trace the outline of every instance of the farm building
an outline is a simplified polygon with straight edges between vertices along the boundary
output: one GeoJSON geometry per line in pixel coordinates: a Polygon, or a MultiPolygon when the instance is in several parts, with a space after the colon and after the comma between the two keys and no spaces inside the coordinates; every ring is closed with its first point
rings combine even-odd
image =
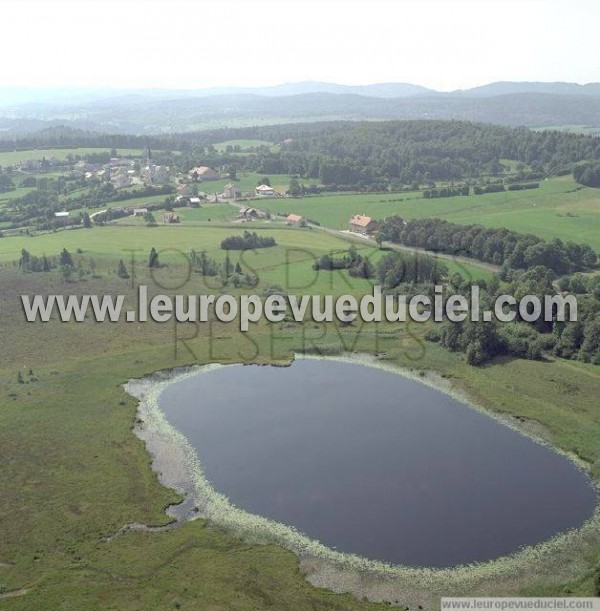
{"type": "Polygon", "coordinates": [[[146,208],[134,208],[133,211],[133,216],[135,217],[139,216],[143,216],[147,214],[148,213],[148,209],[146,208]]]}
{"type": "Polygon", "coordinates": [[[263,184],[256,187],[256,195],[261,196],[273,196],[277,193],[275,191],[272,187],[263,184]]]}
{"type": "Polygon", "coordinates": [[[235,183],[228,183],[223,190],[223,197],[227,199],[237,199],[241,194],[240,190],[235,183]]]}
{"type": "Polygon", "coordinates": [[[162,215],[164,216],[163,217],[162,222],[165,224],[172,224],[179,223],[180,221],[180,217],[176,214],[171,212],[167,212],[162,215]]]}
{"type": "Polygon", "coordinates": [[[293,226],[300,227],[305,225],[305,222],[302,216],[295,214],[289,214],[286,219],[286,224],[293,226]]]}
{"type": "Polygon", "coordinates": [[[207,166],[198,166],[191,169],[188,173],[191,177],[197,180],[217,180],[221,178],[220,174],[211,168],[207,166]]]}
{"type": "Polygon", "coordinates": [[[55,212],[54,215],[56,217],[69,217],[70,213],[67,211],[61,211],[59,212],[55,212]]]}
{"type": "Polygon", "coordinates": [[[244,207],[240,209],[240,217],[247,220],[251,220],[259,218],[259,212],[254,208],[248,207],[244,207]]]}
{"type": "Polygon", "coordinates": [[[350,218],[349,225],[349,231],[363,235],[367,235],[375,230],[376,225],[372,218],[364,215],[355,215],[350,218]]]}

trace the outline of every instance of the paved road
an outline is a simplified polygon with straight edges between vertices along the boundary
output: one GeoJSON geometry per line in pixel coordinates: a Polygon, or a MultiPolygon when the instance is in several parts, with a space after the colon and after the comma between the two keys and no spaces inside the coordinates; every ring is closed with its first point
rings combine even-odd
{"type": "MultiPolygon", "coordinates": [[[[466,257],[431,251],[422,248],[406,246],[390,242],[383,242],[382,246],[390,250],[418,253],[425,254],[434,257],[451,261],[461,266],[462,265],[476,267],[489,272],[496,273],[500,270],[500,266],[480,261],[466,257]]],[[[377,248],[375,240],[371,238],[347,231],[338,230],[312,224],[308,225],[314,229],[325,232],[350,242],[367,243],[377,248]]],[[[463,275],[468,278],[470,274],[468,267],[464,267],[463,275]]],[[[239,208],[246,207],[239,203],[233,201],[228,202],[239,208]]],[[[272,215],[272,218],[283,220],[286,218],[276,215],[272,215]]],[[[257,205],[255,209],[260,209],[257,205]]]]}

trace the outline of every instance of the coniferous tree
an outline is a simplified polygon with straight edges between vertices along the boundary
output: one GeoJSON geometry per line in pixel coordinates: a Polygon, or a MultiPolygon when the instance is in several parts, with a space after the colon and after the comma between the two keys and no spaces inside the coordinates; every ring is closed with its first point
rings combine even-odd
{"type": "Polygon", "coordinates": [[[158,268],[159,266],[159,261],[158,254],[155,248],[153,246],[151,250],[149,256],[148,267],[153,268],[158,268]]]}
{"type": "Polygon", "coordinates": [[[125,279],[129,279],[131,275],[129,275],[126,267],[122,259],[119,262],[117,270],[117,274],[120,278],[125,279]]]}
{"type": "Polygon", "coordinates": [[[63,247],[62,253],[61,251],[59,263],[61,267],[66,266],[73,266],[73,261],[71,255],[67,249],[63,247]]]}

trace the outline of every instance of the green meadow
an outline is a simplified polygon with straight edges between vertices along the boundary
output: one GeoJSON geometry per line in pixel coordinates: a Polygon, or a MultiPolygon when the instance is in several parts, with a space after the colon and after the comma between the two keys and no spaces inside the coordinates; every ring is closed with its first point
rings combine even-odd
{"type": "MultiPolygon", "coordinates": [[[[180,497],[160,485],[143,445],[133,433],[137,404],[120,387],[129,378],[195,362],[285,362],[300,348],[386,354],[386,362],[418,371],[436,371],[480,405],[530,423],[551,442],[589,462],[593,476],[600,477],[600,415],[597,408],[598,367],[554,359],[541,362],[502,358],[483,368],[469,367],[461,356],[424,341],[425,325],[268,324],[260,321],[243,335],[235,324],[95,323],[91,318],[82,323],[25,323],[20,304],[20,294],[125,294],[127,308],[135,303],[135,284],[148,284],[153,292],[197,294],[225,290],[217,280],[191,275],[178,250],[201,249],[222,260],[219,240],[241,229],[223,226],[106,227],[0,240],[0,303],[2,350],[0,354],[0,443],[3,535],[0,539],[0,587],[13,596],[0,601],[10,611],[191,609],[323,611],[378,610],[389,607],[310,586],[294,554],[274,546],[251,545],[199,519],[174,529],[154,532],[132,531],[110,538],[127,524],[165,525],[170,521],[163,509],[180,497]],[[98,259],[96,277],[65,284],[57,272],[22,274],[15,265],[21,247],[36,253],[56,253],[65,245],[78,263],[98,259]],[[165,267],[150,273],[146,265],[149,248],[155,246],[165,267]],[[135,280],[120,280],[114,271],[119,258],[126,260],[135,280]],[[137,248],[133,271],[128,250],[137,248]],[[577,409],[564,396],[576,397],[577,409]]],[[[258,293],[275,283],[301,293],[363,293],[371,289],[368,281],[351,279],[345,272],[315,272],[310,268],[315,256],[347,249],[347,241],[323,232],[278,227],[258,230],[276,238],[278,246],[231,256],[259,277],[258,293]]],[[[592,595],[596,569],[600,564],[600,540],[589,538],[570,561],[551,554],[523,573],[495,576],[494,585],[502,594],[592,595]]],[[[439,596],[446,592],[446,579],[433,579],[427,590],[416,592],[408,578],[393,583],[391,602],[431,611],[439,607],[439,596]]],[[[468,584],[455,586],[457,594],[487,587],[489,576],[479,579],[475,572],[468,584]]],[[[360,252],[380,257],[382,252],[363,245],[360,252]]],[[[365,574],[359,579],[366,595],[371,578],[365,574]]]]}
{"type": "MultiPolygon", "coordinates": [[[[364,295],[372,290],[373,280],[353,279],[345,271],[315,272],[311,266],[321,254],[342,255],[351,244],[375,263],[386,252],[358,239],[313,229],[289,228],[279,221],[232,224],[238,208],[229,204],[208,204],[199,209],[179,208],[180,225],[162,225],[162,211],[155,212],[157,227],[147,227],[142,219],[125,218],[107,226],[0,238],[0,446],[2,503],[0,507],[0,605],[11,611],[188,609],[192,610],[381,611],[390,605],[366,601],[380,582],[370,574],[358,574],[353,584],[358,597],[313,587],[305,577],[313,565],[274,545],[252,545],[200,519],[165,530],[134,530],[112,537],[128,524],[169,525],[165,507],[181,498],[160,484],[143,443],[134,435],[136,403],[121,387],[129,378],[196,363],[285,363],[299,350],[383,354],[387,363],[422,373],[437,372],[457,391],[466,393],[474,402],[495,413],[517,418],[524,427],[586,462],[596,482],[600,481],[600,413],[598,409],[599,366],[551,358],[541,361],[500,358],[483,367],[469,367],[463,357],[424,340],[430,325],[279,323],[256,322],[245,335],[235,323],[183,324],[70,322],[26,323],[19,299],[22,294],[125,294],[125,308],[135,306],[137,284],[147,284],[151,293],[265,293],[275,286],[295,294],[364,295]],[[246,230],[275,237],[277,246],[251,251],[230,251],[230,260],[259,279],[257,288],[239,290],[190,272],[185,255],[194,248],[221,262],[227,257],[220,240],[246,230]],[[17,262],[23,247],[35,255],[57,255],[65,247],[84,268],[93,260],[96,274],[66,284],[57,272],[21,274],[17,262]],[[147,263],[150,249],[156,247],[162,267],[149,271],[147,263]],[[122,258],[133,278],[121,280],[115,271],[122,258]]],[[[297,212],[334,228],[345,228],[349,215],[362,211],[377,218],[396,213],[407,217],[438,216],[457,222],[475,222],[589,242],[600,248],[596,222],[600,208],[594,189],[578,189],[569,179],[555,179],[532,191],[425,201],[419,194],[336,195],[301,199],[262,200],[258,205],[276,212],[297,212]]],[[[491,575],[473,570],[467,580],[454,585],[456,595],[500,591],[502,595],[593,596],[600,569],[600,533],[595,532],[574,550],[546,554],[522,572],[491,575]]],[[[427,590],[416,590],[409,578],[399,577],[393,583],[386,581],[387,599],[400,607],[433,611],[448,590],[445,576],[433,577],[427,590]]],[[[449,270],[473,278],[491,275],[476,264],[442,260],[449,270]]],[[[165,200],[163,195],[111,204],[136,205],[165,200]]],[[[246,175],[248,185],[260,177],[246,175]]]]}
{"type": "Polygon", "coordinates": [[[296,213],[319,222],[325,226],[337,229],[345,229],[351,215],[364,213],[377,219],[396,214],[408,219],[419,218],[441,218],[459,224],[476,223],[491,227],[504,227],[524,233],[532,233],[547,239],[558,238],[580,242],[586,242],[600,252],[600,190],[580,186],[570,178],[564,177],[541,181],[540,189],[433,199],[424,199],[420,193],[396,194],[357,194],[308,197],[300,199],[278,199],[261,202],[260,207],[275,213],[296,213]]]}
{"type": "Polygon", "coordinates": [[[239,215],[239,208],[227,203],[220,203],[212,204],[204,202],[200,208],[175,208],[175,212],[179,215],[182,223],[209,222],[225,222],[232,221],[239,215]]]}
{"type": "MultiPolygon", "coordinates": [[[[310,267],[324,253],[340,255],[354,244],[361,254],[369,257],[375,264],[385,252],[366,244],[317,230],[289,228],[277,223],[243,223],[221,224],[216,217],[211,223],[200,220],[193,224],[162,225],[161,220],[162,212],[155,212],[157,226],[147,227],[142,218],[127,217],[107,226],[46,233],[35,236],[11,236],[0,239],[0,261],[8,262],[17,260],[23,248],[35,255],[57,255],[64,247],[72,253],[80,251],[87,257],[92,257],[96,262],[130,260],[133,251],[137,260],[145,260],[152,246],[161,253],[161,262],[181,263],[183,255],[193,249],[199,252],[205,250],[212,258],[223,261],[226,253],[220,247],[221,241],[228,236],[241,234],[245,231],[257,231],[275,238],[277,246],[253,251],[231,251],[230,256],[234,263],[241,260],[245,267],[267,282],[295,291],[306,289],[310,292],[331,291],[344,294],[351,284],[358,293],[372,286],[373,282],[351,279],[350,285],[346,275],[339,272],[314,272],[310,267]]],[[[474,264],[443,259],[439,261],[448,268],[450,274],[457,272],[466,278],[487,278],[492,273],[474,264]]],[[[185,209],[186,214],[199,213],[212,214],[211,209],[228,212],[235,207],[224,204],[216,204],[198,209],[185,209]]]]}
{"type": "MultiPolygon", "coordinates": [[[[43,158],[47,159],[54,157],[60,160],[66,159],[68,155],[77,156],[81,156],[100,153],[110,153],[110,148],[63,148],[33,149],[13,151],[0,151],[0,166],[14,165],[26,160],[39,160],[43,158]]],[[[118,155],[139,157],[143,155],[143,149],[134,149],[125,148],[117,150],[118,155]]]]}
{"type": "Polygon", "coordinates": [[[272,186],[276,189],[287,190],[290,180],[289,175],[277,174],[266,175],[253,172],[238,172],[235,180],[226,178],[198,183],[198,189],[209,194],[221,193],[225,185],[234,182],[242,193],[251,192],[254,196],[254,190],[263,178],[268,177],[272,186]]]}

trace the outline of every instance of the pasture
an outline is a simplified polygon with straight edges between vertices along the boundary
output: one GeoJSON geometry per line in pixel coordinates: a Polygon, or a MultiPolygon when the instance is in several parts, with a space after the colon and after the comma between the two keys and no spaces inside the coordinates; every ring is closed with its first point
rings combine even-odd
{"type": "Polygon", "coordinates": [[[275,174],[267,175],[254,172],[238,172],[235,180],[228,178],[224,178],[217,180],[212,180],[198,183],[198,189],[209,194],[222,193],[224,186],[230,183],[235,183],[242,193],[251,192],[254,194],[254,190],[259,183],[264,177],[268,177],[272,186],[276,189],[287,190],[290,180],[289,175],[279,174],[275,174]]]}
{"type": "MultiPolygon", "coordinates": [[[[102,153],[110,153],[111,148],[86,148],[60,148],[34,149],[11,151],[0,151],[0,166],[14,165],[26,160],[40,160],[44,158],[48,159],[54,157],[60,160],[65,160],[70,154],[74,157],[102,153]]],[[[134,149],[124,148],[117,150],[118,155],[123,156],[141,157],[144,152],[142,149],[134,149]]]]}
{"type": "MultiPolygon", "coordinates": [[[[138,264],[145,265],[152,246],[159,252],[161,262],[181,266],[185,255],[192,250],[201,251],[220,262],[225,260],[225,251],[220,248],[221,241],[228,236],[241,234],[245,230],[258,232],[275,238],[278,246],[250,251],[230,251],[230,258],[233,264],[239,261],[244,272],[251,272],[267,285],[276,285],[292,292],[325,293],[342,294],[346,292],[361,295],[372,290],[374,280],[363,280],[349,277],[345,271],[314,271],[311,266],[323,254],[342,255],[352,244],[344,238],[316,230],[287,228],[275,223],[220,224],[216,221],[209,223],[162,225],[158,211],[155,215],[159,224],[154,227],[146,227],[142,219],[128,217],[108,226],[48,233],[35,236],[11,236],[0,239],[0,262],[14,266],[24,248],[34,255],[57,255],[64,247],[74,255],[79,252],[84,259],[92,258],[97,266],[108,273],[114,272],[119,258],[129,262],[133,255],[138,264]]],[[[455,261],[441,260],[451,274],[457,272],[466,278],[487,278],[492,274],[472,264],[455,261]]],[[[386,253],[369,244],[353,243],[360,253],[375,263],[386,253]]],[[[200,212],[207,209],[200,208],[187,211],[200,212]]],[[[230,206],[217,203],[216,208],[230,206]]],[[[172,273],[167,270],[158,275],[172,273]]]]}
{"type": "MultiPolygon", "coordinates": [[[[169,521],[163,509],[179,497],[159,484],[142,443],[132,433],[136,404],[120,387],[128,378],[195,362],[284,362],[299,348],[385,353],[388,362],[418,371],[436,371],[482,406],[532,422],[555,444],[588,460],[596,477],[600,474],[600,422],[597,407],[598,368],[572,361],[501,359],[488,367],[469,367],[461,356],[423,340],[427,326],[379,324],[341,326],[312,323],[271,325],[261,321],[243,335],[236,324],[94,323],[24,322],[20,294],[125,294],[127,308],[136,303],[135,284],[148,284],[151,291],[190,294],[241,291],[221,286],[219,279],[190,274],[184,254],[193,248],[222,262],[227,254],[220,247],[221,239],[247,229],[275,237],[277,247],[230,253],[231,261],[259,278],[259,286],[242,292],[265,292],[272,284],[298,294],[364,294],[371,291],[372,281],[350,278],[346,272],[315,272],[311,265],[321,254],[342,253],[350,246],[346,239],[314,229],[293,229],[276,222],[236,224],[204,220],[204,214],[237,212],[234,206],[217,204],[198,209],[181,209],[182,224],[152,227],[116,225],[0,239],[0,307],[3,350],[0,354],[0,391],[4,405],[0,411],[3,507],[1,518],[7,526],[0,541],[0,582],[6,590],[25,592],[2,603],[15,610],[70,608],[115,608],[131,611],[142,608],[265,608],[333,611],[389,608],[312,587],[305,579],[294,555],[274,546],[253,546],[200,520],[163,532],[131,531],[110,540],[110,536],[132,522],[162,526],[169,521]],[[22,247],[34,254],[57,255],[66,246],[77,264],[95,262],[95,277],[64,283],[58,272],[21,274],[16,264],[22,247]],[[148,271],[148,253],[155,246],[163,268],[148,271]],[[123,258],[134,280],[120,279],[115,272],[118,260],[123,258]],[[564,400],[565,393],[576,394],[577,410],[564,400]]],[[[561,595],[565,590],[591,596],[594,566],[600,558],[599,543],[590,539],[577,551],[577,562],[561,562],[551,557],[546,575],[535,570],[498,579],[496,585],[503,593],[561,595]]],[[[436,608],[445,580],[417,593],[408,581],[398,583],[394,599],[414,607],[436,608]]],[[[385,253],[368,244],[356,243],[359,252],[375,261],[385,253]]],[[[449,262],[450,270],[486,274],[476,267],[449,262]]],[[[278,200],[285,204],[310,200],[278,200]]]]}
{"type": "MultiPolygon", "coordinates": [[[[549,357],[545,362],[502,358],[485,367],[469,367],[463,358],[423,339],[429,325],[355,324],[268,324],[262,320],[243,335],[236,324],[97,323],[88,318],[82,323],[25,323],[20,303],[21,294],[125,294],[125,308],[136,304],[135,284],[148,284],[151,292],[195,294],[206,292],[264,293],[275,285],[295,294],[367,294],[374,281],[351,278],[345,271],[315,272],[311,266],[321,254],[342,254],[350,245],[346,238],[314,229],[294,229],[277,222],[229,223],[238,210],[230,204],[210,204],[198,209],[178,208],[180,225],[161,225],[161,211],[154,213],[159,226],[147,228],[142,220],[127,218],[106,226],[0,238],[0,309],[3,350],[0,354],[0,415],[3,507],[0,518],[7,526],[0,541],[0,590],[23,594],[1,602],[13,610],[70,608],[134,610],[156,608],[261,609],[343,611],[390,608],[313,587],[303,576],[297,557],[274,545],[253,546],[200,520],[160,532],[132,531],[110,538],[127,524],[165,525],[169,520],[163,509],[180,498],[159,483],[143,444],[132,434],[137,404],[120,387],[128,378],[192,363],[285,362],[300,348],[384,354],[387,362],[422,373],[436,371],[455,389],[491,411],[514,417],[559,447],[586,460],[596,481],[600,476],[600,416],[597,409],[598,367],[549,357]],[[189,272],[185,254],[194,248],[223,263],[227,253],[220,248],[220,240],[247,230],[275,237],[277,247],[229,253],[230,261],[258,278],[259,286],[241,291],[189,272]],[[95,275],[66,284],[57,272],[21,274],[16,263],[23,248],[36,255],[58,255],[64,246],[83,267],[94,261],[95,275]],[[156,247],[163,268],[148,270],[147,263],[150,249],[156,247]],[[122,280],[115,272],[120,258],[135,278],[122,280]]],[[[435,216],[461,223],[473,222],[589,242],[600,250],[600,204],[595,190],[578,188],[569,178],[545,181],[539,190],[425,201],[419,193],[338,195],[299,199],[260,200],[256,205],[277,212],[296,212],[334,228],[345,228],[349,215],[364,212],[378,218],[397,213],[409,218],[435,216]]],[[[494,587],[506,595],[593,595],[595,574],[600,564],[600,540],[589,538],[568,558],[550,555],[520,574],[494,576],[494,587]]],[[[408,579],[394,584],[394,601],[412,608],[435,609],[447,585],[446,576],[432,581],[426,592],[416,591],[408,579]]],[[[443,260],[450,270],[472,278],[490,276],[478,266],[443,260]]],[[[358,252],[375,262],[386,253],[367,243],[355,242],[358,252]]],[[[473,572],[467,585],[457,583],[457,593],[470,593],[478,579],[473,572]]],[[[154,197],[116,202],[110,205],[144,205],[154,197]]],[[[369,593],[370,577],[360,575],[361,588],[369,593]]],[[[252,189],[260,175],[243,176],[252,189]]],[[[489,575],[479,585],[489,588],[489,575]]]]}
{"type": "Polygon", "coordinates": [[[294,213],[319,221],[322,225],[337,229],[345,229],[351,215],[364,213],[378,220],[396,214],[408,219],[421,218],[439,218],[460,224],[476,223],[493,228],[505,227],[523,233],[531,233],[546,239],[559,238],[565,241],[588,242],[595,250],[600,251],[600,190],[580,186],[569,177],[544,180],[539,189],[433,199],[424,199],[421,193],[395,194],[355,194],[308,197],[300,199],[278,199],[261,202],[260,207],[275,213],[294,213]]]}
{"type": "MultiPolygon", "coordinates": [[[[162,525],[169,521],[163,509],[179,497],[159,484],[142,443],[132,433],[136,404],[120,387],[130,377],[196,362],[283,362],[300,347],[386,353],[387,362],[419,371],[436,371],[483,406],[531,422],[557,445],[590,461],[597,477],[600,469],[600,422],[597,407],[598,368],[575,362],[505,359],[485,368],[468,367],[462,357],[423,340],[424,325],[295,325],[259,323],[244,335],[235,324],[193,325],[110,323],[25,323],[19,303],[20,293],[125,293],[127,308],[136,300],[131,283],[99,267],[99,277],[65,285],[56,272],[23,274],[11,265],[0,267],[3,351],[0,355],[0,390],[4,401],[0,412],[3,504],[1,519],[7,526],[0,541],[0,582],[6,590],[24,593],[2,603],[15,610],[69,608],[103,609],[198,608],[198,601],[207,608],[343,611],[389,608],[314,588],[305,579],[294,555],[274,546],[252,546],[199,520],[165,532],[131,531],[111,539],[111,535],[129,523],[162,525]],[[577,411],[564,398],[564,392],[577,395],[577,411]]],[[[17,238],[0,239],[3,257],[14,257],[22,244],[34,252],[56,252],[63,246],[84,248],[83,257],[104,253],[111,264],[128,247],[148,248],[196,246],[217,254],[219,236],[232,233],[231,228],[174,227],[156,228],[107,227],[39,236],[21,244],[17,238]]],[[[533,571],[493,579],[504,594],[563,595],[566,589],[574,594],[592,595],[594,568],[600,558],[598,542],[587,540],[573,562],[549,558],[546,573],[533,571]]],[[[284,282],[285,247],[289,248],[289,264],[311,274],[307,245],[318,251],[347,247],[341,239],[311,230],[273,229],[280,246],[255,252],[249,262],[261,278],[261,289],[272,282],[284,282]]],[[[447,576],[431,581],[428,592],[416,592],[409,579],[397,582],[394,599],[415,609],[418,603],[431,610],[439,605],[437,598],[447,585],[447,576]]],[[[185,266],[165,252],[164,282],[185,276],[185,266]]],[[[313,286],[318,293],[330,290],[322,283],[333,277],[338,291],[349,292],[340,274],[329,274],[313,286]]],[[[195,274],[181,291],[192,294],[208,289],[195,274]]],[[[137,269],[136,282],[152,284],[152,277],[142,263],[137,269]]],[[[311,280],[293,271],[296,285],[311,280]]],[[[363,574],[360,582],[367,588],[370,580],[363,574]]],[[[470,584],[456,590],[469,592],[470,584]]]]}

